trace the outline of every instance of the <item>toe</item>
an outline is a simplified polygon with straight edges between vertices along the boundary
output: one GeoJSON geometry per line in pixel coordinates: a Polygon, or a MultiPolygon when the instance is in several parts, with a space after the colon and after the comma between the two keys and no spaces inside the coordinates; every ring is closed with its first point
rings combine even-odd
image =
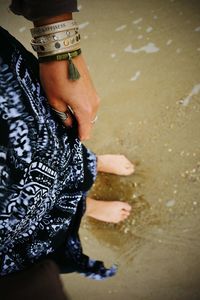
{"type": "Polygon", "coordinates": [[[121,221],[123,221],[127,219],[128,217],[128,215],[122,215],[121,217],[121,221]]]}
{"type": "Polygon", "coordinates": [[[130,213],[128,212],[124,212],[120,215],[124,218],[125,218],[129,217],[130,213]]]}
{"type": "Polygon", "coordinates": [[[128,175],[132,174],[135,170],[134,165],[130,163],[125,165],[126,172],[128,175]]]}
{"type": "Polygon", "coordinates": [[[126,211],[130,212],[132,208],[128,203],[123,203],[123,205],[122,209],[125,211],[126,211]]]}
{"type": "Polygon", "coordinates": [[[126,163],[126,168],[132,168],[132,164],[128,163],[127,165],[126,163]]]}

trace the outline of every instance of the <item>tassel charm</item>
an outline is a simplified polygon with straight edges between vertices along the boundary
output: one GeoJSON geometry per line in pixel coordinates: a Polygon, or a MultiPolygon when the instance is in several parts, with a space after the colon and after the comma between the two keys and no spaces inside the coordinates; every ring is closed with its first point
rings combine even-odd
{"type": "Polygon", "coordinates": [[[68,68],[68,77],[70,80],[74,80],[74,81],[79,79],[81,75],[80,74],[78,70],[72,60],[74,58],[81,54],[81,49],[78,49],[70,52],[66,52],[58,54],[55,54],[38,58],[39,62],[39,63],[43,63],[51,61],[58,61],[67,60],[68,68]]]}
{"type": "Polygon", "coordinates": [[[69,52],[68,54],[68,75],[70,80],[78,80],[80,78],[80,74],[78,70],[74,64],[72,60],[72,58],[69,52]]]}

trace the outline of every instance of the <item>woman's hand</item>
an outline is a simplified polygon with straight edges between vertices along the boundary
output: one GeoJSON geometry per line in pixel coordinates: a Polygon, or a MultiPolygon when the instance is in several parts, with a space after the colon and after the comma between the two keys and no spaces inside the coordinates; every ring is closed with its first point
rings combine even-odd
{"type": "MultiPolygon", "coordinates": [[[[92,122],[96,116],[100,101],[96,91],[91,80],[87,66],[81,54],[73,59],[73,62],[76,66],[81,76],[78,80],[73,81],[68,79],[68,62],[64,60],[62,61],[53,61],[44,63],[40,63],[40,80],[46,94],[49,103],[51,107],[59,111],[65,112],[69,105],[72,109],[76,119],[78,123],[78,132],[80,140],[88,140],[91,134],[92,122]]],[[[66,127],[72,125],[72,118],[69,117],[65,122],[66,127]]]]}

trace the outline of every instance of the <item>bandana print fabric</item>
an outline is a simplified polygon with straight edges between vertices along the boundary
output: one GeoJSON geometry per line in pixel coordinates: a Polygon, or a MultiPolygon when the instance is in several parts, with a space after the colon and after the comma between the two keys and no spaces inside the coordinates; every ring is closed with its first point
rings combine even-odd
{"type": "Polygon", "coordinates": [[[109,269],[105,268],[102,262],[94,260],[83,254],[78,232],[81,220],[85,210],[86,195],[96,178],[96,156],[82,145],[77,137],[76,129],[67,129],[62,124],[49,106],[39,82],[37,59],[30,53],[14,38],[5,30],[0,27],[0,276],[22,270],[34,263],[47,257],[52,258],[58,265],[62,273],[73,272],[78,272],[90,278],[99,280],[114,275],[117,269],[113,266],[109,269]]]}

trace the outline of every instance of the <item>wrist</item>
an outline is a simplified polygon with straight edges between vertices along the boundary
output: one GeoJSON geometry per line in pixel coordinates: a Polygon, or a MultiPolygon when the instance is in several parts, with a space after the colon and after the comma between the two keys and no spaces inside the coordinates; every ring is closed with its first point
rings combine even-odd
{"type": "Polygon", "coordinates": [[[35,28],[36,27],[42,26],[55,23],[65,21],[74,19],[73,18],[72,13],[65,13],[57,16],[44,18],[40,20],[34,21],[33,23],[35,28]]]}
{"type": "Polygon", "coordinates": [[[77,56],[81,53],[80,44],[80,37],[79,30],[77,22],[72,19],[72,13],[66,13],[55,17],[51,17],[47,18],[34,22],[35,27],[31,29],[31,34],[33,38],[31,43],[33,50],[37,52],[40,64],[52,60],[58,61],[65,60],[69,61],[68,62],[68,77],[72,80],[76,80],[80,78],[80,75],[75,65],[73,64],[72,59],[77,56]]]}

